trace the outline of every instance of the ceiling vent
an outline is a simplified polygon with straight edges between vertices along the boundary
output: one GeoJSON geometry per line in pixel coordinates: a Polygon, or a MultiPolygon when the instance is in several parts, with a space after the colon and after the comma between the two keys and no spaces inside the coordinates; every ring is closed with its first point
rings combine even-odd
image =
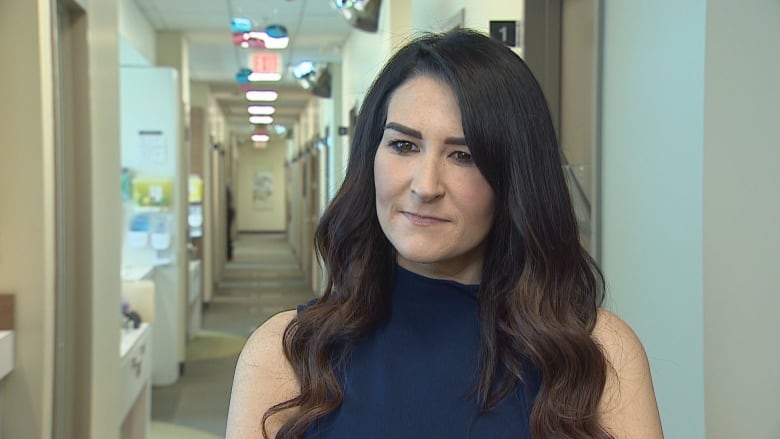
{"type": "Polygon", "coordinates": [[[380,5],[381,7],[381,0],[332,0],[332,6],[339,11],[346,20],[355,28],[368,32],[377,32],[378,28],[380,5]]]}

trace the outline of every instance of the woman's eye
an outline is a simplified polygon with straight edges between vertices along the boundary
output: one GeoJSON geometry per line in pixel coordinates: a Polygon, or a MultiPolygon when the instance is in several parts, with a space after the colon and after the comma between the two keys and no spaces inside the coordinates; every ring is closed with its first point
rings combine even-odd
{"type": "Polygon", "coordinates": [[[416,151],[416,145],[410,142],[404,141],[394,141],[389,144],[393,150],[398,153],[407,153],[416,151]]]}
{"type": "Polygon", "coordinates": [[[452,157],[457,161],[463,163],[471,163],[473,162],[472,157],[468,152],[462,151],[457,151],[453,153],[452,152],[452,157]]]}

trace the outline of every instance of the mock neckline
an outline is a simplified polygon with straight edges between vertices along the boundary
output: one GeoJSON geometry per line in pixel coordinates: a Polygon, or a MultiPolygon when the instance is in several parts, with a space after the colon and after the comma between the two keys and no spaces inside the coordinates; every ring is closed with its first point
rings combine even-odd
{"type": "Polygon", "coordinates": [[[480,284],[465,284],[454,280],[434,278],[422,275],[411,271],[397,264],[396,263],[397,277],[398,281],[401,282],[405,280],[415,283],[423,283],[435,287],[443,287],[457,290],[475,298],[477,297],[480,288],[480,284]]]}

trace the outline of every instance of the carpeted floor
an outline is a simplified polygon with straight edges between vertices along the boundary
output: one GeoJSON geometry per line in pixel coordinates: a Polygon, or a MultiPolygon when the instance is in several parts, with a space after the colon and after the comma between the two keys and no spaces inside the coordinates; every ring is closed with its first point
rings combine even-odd
{"type": "Polygon", "coordinates": [[[197,334],[190,342],[187,347],[186,358],[186,362],[196,362],[234,356],[238,355],[246,340],[246,338],[226,333],[207,330],[201,330],[197,334]]]}
{"type": "Polygon", "coordinates": [[[157,421],[153,421],[151,425],[151,434],[152,438],[176,438],[199,439],[220,439],[225,436],[218,436],[198,430],[175,424],[166,423],[157,421]]]}
{"type": "Polygon", "coordinates": [[[225,266],[225,279],[217,286],[212,302],[203,312],[202,329],[188,345],[184,375],[174,385],[152,387],[152,439],[211,439],[224,437],[233,373],[239,352],[248,336],[269,317],[279,311],[291,309],[313,297],[285,236],[280,234],[243,234],[235,241],[234,260],[225,266]]]}

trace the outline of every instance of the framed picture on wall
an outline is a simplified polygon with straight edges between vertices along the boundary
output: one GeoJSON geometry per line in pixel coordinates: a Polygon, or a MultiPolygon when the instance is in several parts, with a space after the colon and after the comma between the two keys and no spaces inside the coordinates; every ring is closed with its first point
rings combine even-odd
{"type": "Polygon", "coordinates": [[[252,175],[252,201],[253,209],[260,211],[272,209],[272,198],[274,190],[274,175],[270,170],[255,169],[252,175]]]}

